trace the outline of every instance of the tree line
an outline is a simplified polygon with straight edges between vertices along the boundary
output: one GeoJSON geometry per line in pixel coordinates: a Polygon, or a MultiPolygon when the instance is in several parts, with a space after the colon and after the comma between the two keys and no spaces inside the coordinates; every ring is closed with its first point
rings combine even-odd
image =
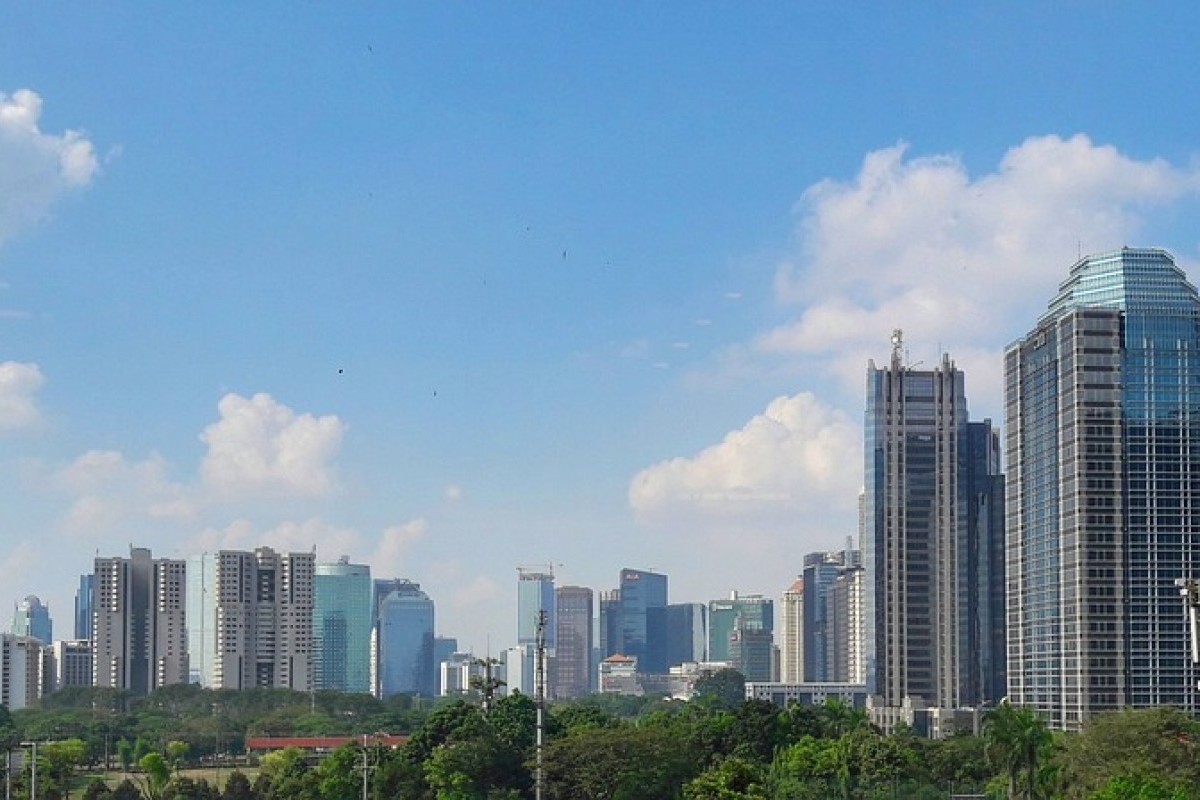
{"type": "MultiPolygon", "coordinates": [[[[45,698],[40,707],[0,714],[0,734],[8,744],[39,739],[38,799],[133,800],[361,800],[364,789],[371,800],[523,800],[534,797],[539,775],[544,800],[942,800],[954,796],[1052,800],[1200,800],[1200,726],[1187,714],[1168,708],[1100,713],[1078,734],[1050,733],[1033,711],[1003,704],[986,715],[982,733],[928,741],[903,728],[886,737],[868,723],[865,713],[840,702],[782,707],[742,698],[740,676],[731,671],[702,680],[692,701],[598,695],[550,706],[546,715],[546,737],[539,769],[535,746],[536,706],[530,697],[515,693],[484,706],[471,697],[431,702],[404,697],[381,701],[367,696],[263,690],[227,692],[172,686],[139,699],[106,690],[73,690],[45,698]],[[382,731],[409,735],[399,748],[347,745],[317,760],[297,748],[270,753],[243,771],[227,764],[223,785],[187,775],[184,767],[212,763],[219,754],[241,752],[247,735],[362,734],[382,731]],[[79,769],[105,760],[133,771],[117,786],[98,780],[79,787],[79,769]]],[[[13,798],[28,799],[29,771],[13,775],[13,798]]]]}

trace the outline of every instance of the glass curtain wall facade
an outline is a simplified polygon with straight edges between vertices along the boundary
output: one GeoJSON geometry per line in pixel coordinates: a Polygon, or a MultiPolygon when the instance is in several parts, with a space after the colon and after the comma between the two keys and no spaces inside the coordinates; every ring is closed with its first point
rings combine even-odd
{"type": "Polygon", "coordinates": [[[372,584],[369,566],[351,563],[344,557],[333,564],[316,564],[314,580],[314,622],[313,627],[314,649],[314,678],[316,688],[355,693],[370,693],[370,639],[372,627],[372,584]]]}
{"type": "Polygon", "coordinates": [[[1006,562],[1008,573],[1008,683],[1012,702],[1038,708],[1055,728],[1078,729],[1091,713],[1114,708],[1171,705],[1195,712],[1196,676],[1189,659],[1185,619],[1174,580],[1200,574],[1200,298],[1168,253],[1158,249],[1126,249],[1082,258],[1073,267],[1035,329],[1007,349],[1005,358],[1006,462],[1010,486],[1007,514],[1006,562]]]}
{"type": "Polygon", "coordinates": [[[377,695],[383,697],[402,693],[433,697],[437,692],[437,674],[434,659],[434,603],[418,584],[405,580],[384,580],[375,582],[376,610],[375,645],[377,661],[377,695]]]}

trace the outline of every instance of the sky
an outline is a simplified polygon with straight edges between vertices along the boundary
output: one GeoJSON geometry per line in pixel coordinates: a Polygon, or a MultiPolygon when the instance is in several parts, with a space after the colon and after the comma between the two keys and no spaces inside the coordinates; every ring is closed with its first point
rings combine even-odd
{"type": "Polygon", "coordinates": [[[1200,67],[1194,41],[1200,10],[1186,3],[677,3],[0,3],[0,603],[36,594],[49,604],[58,638],[70,636],[74,586],[96,557],[147,545],[159,557],[266,546],[371,564],[374,575],[417,580],[436,602],[438,631],[478,654],[515,643],[517,567],[552,567],[559,583],[613,589],[624,566],[667,573],[671,602],[704,602],[736,591],[779,597],[811,551],[837,549],[856,531],[867,360],[886,361],[898,327],[911,364],[935,364],[946,352],[965,373],[971,416],[1002,422],[1000,361],[1004,346],[1028,332],[1079,255],[1127,246],[1166,247],[1195,280],[1200,262],[1200,67]]]}

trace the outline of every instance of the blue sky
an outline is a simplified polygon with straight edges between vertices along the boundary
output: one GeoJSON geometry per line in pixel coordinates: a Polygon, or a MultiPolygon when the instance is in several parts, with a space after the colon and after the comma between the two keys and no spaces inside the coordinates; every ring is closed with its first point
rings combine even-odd
{"type": "Polygon", "coordinates": [[[1187,4],[601,4],[0,4],[0,584],[3,601],[39,593],[66,636],[75,575],[135,542],[163,555],[266,544],[371,562],[378,575],[418,579],[436,600],[439,630],[480,651],[514,639],[516,566],[553,563],[561,581],[611,589],[625,565],[667,572],[673,601],[705,601],[734,589],[778,596],[810,550],[833,548],[855,530],[865,361],[887,357],[890,329],[903,327],[914,363],[948,351],[965,370],[972,412],[999,418],[999,352],[1031,326],[1077,254],[1127,245],[1166,246],[1193,275],[1198,260],[1196,11],[1187,4]]]}

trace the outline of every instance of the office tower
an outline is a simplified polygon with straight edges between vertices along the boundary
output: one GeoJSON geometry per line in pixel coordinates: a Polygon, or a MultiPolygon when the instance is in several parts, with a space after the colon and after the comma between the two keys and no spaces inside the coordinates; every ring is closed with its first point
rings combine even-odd
{"type": "Polygon", "coordinates": [[[434,659],[435,667],[443,662],[459,651],[458,639],[455,637],[434,636],[434,659]]]}
{"type": "Polygon", "coordinates": [[[97,557],[94,562],[93,631],[93,686],[121,689],[137,694],[145,694],[162,686],[187,682],[189,667],[185,602],[186,562],[172,559],[153,559],[148,548],[131,548],[130,557],[97,557]]]}
{"type": "Polygon", "coordinates": [[[343,555],[336,563],[316,564],[314,582],[313,653],[315,688],[355,693],[371,693],[370,668],[370,640],[372,628],[372,584],[369,566],[349,563],[349,559],[343,555]]]}
{"type": "Polygon", "coordinates": [[[747,682],[769,682],[773,680],[773,653],[772,632],[758,624],[752,623],[739,614],[729,635],[729,663],[732,668],[741,672],[747,682]]]}
{"type": "Polygon", "coordinates": [[[799,576],[782,594],[780,606],[780,682],[788,684],[797,684],[805,681],[804,662],[804,583],[803,576],[799,576]]]}
{"type": "Polygon", "coordinates": [[[746,626],[753,627],[773,633],[773,602],[761,595],[740,595],[736,590],[731,592],[729,598],[709,601],[709,660],[716,662],[731,662],[730,646],[731,636],[740,617],[746,626]]]}
{"type": "Polygon", "coordinates": [[[375,580],[375,624],[373,635],[375,658],[375,685],[377,696],[386,697],[401,693],[432,697],[436,694],[438,674],[434,660],[434,632],[435,614],[433,602],[418,584],[404,579],[375,580]]]}
{"type": "Polygon", "coordinates": [[[92,627],[92,599],[94,595],[94,574],[82,574],[80,578],[79,585],[76,592],[74,604],[74,639],[79,640],[90,640],[92,627]]]}
{"type": "Polygon", "coordinates": [[[666,664],[668,668],[686,663],[707,661],[708,627],[708,610],[706,605],[699,603],[669,604],[666,609],[666,664]]]}
{"type": "Polygon", "coordinates": [[[812,553],[805,555],[803,573],[804,599],[804,680],[808,682],[827,682],[834,681],[833,655],[836,649],[837,630],[831,605],[833,587],[845,563],[845,553],[836,551],[812,553]]]}
{"type": "Polygon", "coordinates": [[[447,696],[466,695],[474,689],[473,681],[484,678],[484,666],[470,653],[453,652],[448,654],[438,664],[439,678],[439,696],[447,696]]]}
{"type": "Polygon", "coordinates": [[[51,692],[74,686],[92,686],[92,658],[91,643],[86,640],[61,640],[53,643],[49,650],[52,667],[47,672],[43,693],[51,692]]]}
{"type": "Polygon", "coordinates": [[[550,568],[543,569],[518,568],[518,599],[517,640],[519,645],[537,645],[537,625],[540,612],[545,612],[545,644],[548,649],[553,650],[555,646],[555,594],[554,577],[550,568]]]}
{"type": "MultiPolygon", "coordinates": [[[[865,571],[860,563],[842,568],[831,588],[827,602],[828,629],[833,634],[827,642],[827,657],[832,681],[843,683],[866,684],[867,676],[865,654],[866,634],[864,616],[865,571]]],[[[1004,653],[1001,648],[994,653],[1004,653]]],[[[1003,679],[1002,672],[998,679],[1003,679]]]]}
{"type": "Polygon", "coordinates": [[[266,687],[310,691],[313,687],[313,606],[315,555],[311,553],[280,554],[266,546],[252,552],[225,550],[191,557],[187,596],[190,622],[189,640],[202,648],[195,673],[202,684],[211,688],[236,689],[266,687]]]}
{"type": "Polygon", "coordinates": [[[5,633],[0,635],[0,704],[10,710],[26,708],[35,703],[42,694],[45,681],[44,667],[45,661],[43,656],[45,648],[41,641],[33,637],[5,633]]]}
{"type": "Polygon", "coordinates": [[[598,631],[598,653],[601,659],[618,653],[622,645],[621,628],[621,611],[620,594],[619,590],[600,591],[599,596],[598,631]]]}
{"type": "MultiPolygon", "coordinates": [[[[865,443],[866,521],[865,581],[868,679],[881,710],[901,708],[906,701],[940,709],[957,709],[1000,700],[989,694],[971,665],[974,658],[994,659],[970,651],[990,647],[1003,636],[983,626],[980,605],[991,589],[991,581],[1003,580],[1003,567],[995,563],[981,571],[978,559],[996,551],[996,538],[1003,536],[993,514],[978,515],[1003,489],[994,457],[979,463],[967,456],[974,437],[995,441],[989,422],[979,423],[978,433],[970,433],[963,374],[946,355],[935,369],[918,369],[906,365],[900,331],[895,332],[890,366],[868,368],[865,443]]],[[[894,715],[881,724],[891,726],[894,715]]]]}
{"type": "Polygon", "coordinates": [[[36,595],[28,595],[16,606],[10,632],[18,636],[30,636],[39,640],[45,645],[51,644],[53,640],[52,631],[52,621],[48,609],[36,595]]]}
{"type": "Polygon", "coordinates": [[[1086,257],[1074,264],[1035,328],[1005,351],[1005,457],[1008,472],[1006,558],[1008,586],[1008,694],[1013,703],[1036,708],[1055,728],[1078,729],[1090,714],[1111,708],[1167,705],[1197,711],[1196,675],[1190,660],[1184,612],[1174,580],[1200,576],[1200,424],[1200,347],[1200,297],[1168,253],[1158,249],[1127,249],[1086,257]]]}
{"type": "Polygon", "coordinates": [[[569,699],[581,697],[593,691],[594,682],[592,674],[593,608],[593,592],[590,588],[578,586],[563,586],[556,590],[556,645],[550,695],[554,699],[569,699]]]}
{"type": "Polygon", "coordinates": [[[626,568],[620,572],[621,639],[620,653],[637,659],[639,671],[646,673],[666,673],[665,638],[665,617],[650,609],[662,609],[667,606],[668,588],[667,576],[648,571],[626,568]]]}

